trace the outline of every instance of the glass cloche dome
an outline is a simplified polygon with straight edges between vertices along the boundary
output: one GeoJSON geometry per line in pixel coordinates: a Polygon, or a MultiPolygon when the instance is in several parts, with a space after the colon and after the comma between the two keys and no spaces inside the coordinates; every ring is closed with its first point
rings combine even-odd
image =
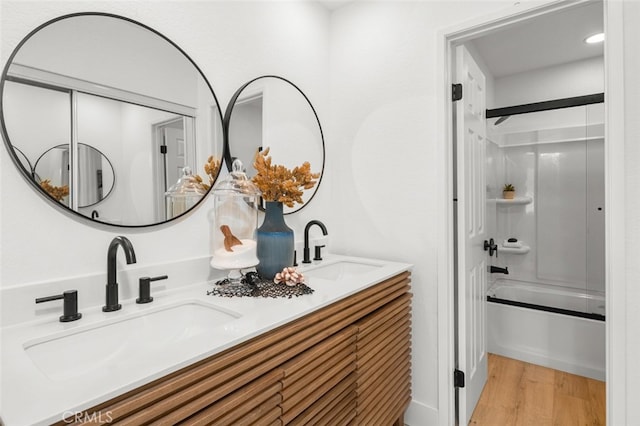
{"type": "Polygon", "coordinates": [[[251,268],[259,263],[256,252],[256,232],[258,220],[258,204],[261,193],[243,171],[242,161],[236,159],[233,163],[231,173],[224,179],[218,182],[212,190],[214,201],[213,240],[213,255],[211,261],[211,266],[216,269],[229,271],[227,278],[218,284],[240,284],[243,276],[242,269],[251,268]]]}

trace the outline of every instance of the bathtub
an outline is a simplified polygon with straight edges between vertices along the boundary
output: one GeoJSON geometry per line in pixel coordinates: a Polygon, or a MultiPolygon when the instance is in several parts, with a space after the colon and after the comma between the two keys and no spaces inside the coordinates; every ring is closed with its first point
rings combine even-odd
{"type": "Polygon", "coordinates": [[[488,352],[599,380],[605,380],[605,302],[604,295],[511,280],[500,279],[490,287],[487,293],[487,336],[488,352]]]}

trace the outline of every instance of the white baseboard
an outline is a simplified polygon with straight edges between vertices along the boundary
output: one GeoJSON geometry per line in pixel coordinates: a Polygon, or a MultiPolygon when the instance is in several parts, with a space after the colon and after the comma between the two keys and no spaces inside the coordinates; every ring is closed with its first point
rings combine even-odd
{"type": "Polygon", "coordinates": [[[438,426],[438,410],[435,408],[414,400],[412,400],[405,413],[404,421],[406,426],[438,426]]]}

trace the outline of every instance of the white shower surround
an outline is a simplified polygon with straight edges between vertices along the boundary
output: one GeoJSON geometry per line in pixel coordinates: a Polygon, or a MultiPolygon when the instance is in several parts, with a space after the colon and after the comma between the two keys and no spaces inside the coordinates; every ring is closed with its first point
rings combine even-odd
{"type": "MultiPolygon", "coordinates": [[[[492,302],[487,302],[488,338],[488,352],[599,380],[605,380],[606,351],[605,340],[605,321],[596,320],[492,302]]],[[[525,300],[531,290],[508,280],[502,280],[496,294],[499,298],[502,292],[507,291],[511,293],[523,292],[521,299],[525,300]]],[[[584,299],[587,295],[577,290],[568,289],[559,296],[576,304],[584,303],[584,299]]],[[[554,293],[547,293],[551,305],[554,301],[554,293]]],[[[544,297],[543,293],[538,293],[536,297],[544,297]]]]}
{"type": "Polygon", "coordinates": [[[499,198],[503,183],[514,183],[517,196],[532,199],[531,203],[518,205],[502,204],[496,206],[496,238],[499,243],[509,238],[516,238],[532,250],[525,255],[503,252],[493,264],[509,267],[511,279],[604,292],[605,249],[604,244],[604,149],[602,119],[602,103],[587,106],[516,116],[497,126],[490,124],[493,131],[492,138],[491,160],[496,164],[490,197],[499,198]]]}
{"type": "MultiPolygon", "coordinates": [[[[532,249],[525,254],[501,252],[493,265],[509,266],[509,276],[504,278],[494,275],[488,295],[507,300],[604,315],[605,298],[604,261],[604,161],[602,117],[602,103],[582,109],[573,108],[513,117],[499,126],[490,125],[493,130],[489,161],[495,163],[491,196],[499,198],[498,192],[504,182],[514,183],[519,197],[529,197],[533,202],[516,205],[496,204],[496,234],[498,243],[513,236],[532,249]]],[[[492,353],[600,380],[605,380],[605,321],[596,320],[492,302],[487,303],[488,350],[492,353]]]]}

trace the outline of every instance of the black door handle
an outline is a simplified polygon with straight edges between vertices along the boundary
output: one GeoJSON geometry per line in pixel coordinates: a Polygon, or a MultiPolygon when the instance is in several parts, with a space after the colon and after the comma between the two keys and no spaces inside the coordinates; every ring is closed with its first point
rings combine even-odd
{"type": "Polygon", "coordinates": [[[484,251],[489,251],[489,254],[491,258],[495,252],[496,256],[497,259],[498,255],[498,248],[493,238],[490,238],[490,241],[484,240],[484,251]]]}

